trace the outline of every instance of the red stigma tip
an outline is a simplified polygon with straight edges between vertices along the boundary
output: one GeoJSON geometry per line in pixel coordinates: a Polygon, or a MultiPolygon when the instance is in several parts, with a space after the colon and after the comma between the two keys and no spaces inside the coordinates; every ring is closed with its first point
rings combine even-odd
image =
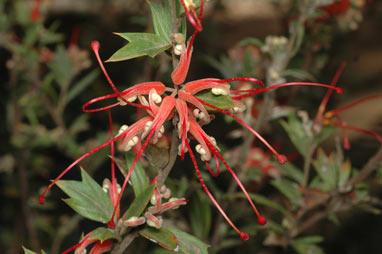
{"type": "Polygon", "coordinates": [[[277,159],[280,164],[283,164],[287,162],[287,159],[285,155],[279,155],[278,154],[277,159]]]}
{"type": "Polygon", "coordinates": [[[343,89],[339,87],[336,87],[335,89],[338,94],[342,94],[343,93],[343,89]]]}
{"type": "Polygon", "coordinates": [[[257,221],[259,225],[265,225],[267,222],[266,218],[262,216],[258,216],[258,217],[257,221]]]}
{"type": "Polygon", "coordinates": [[[240,238],[245,241],[249,239],[249,237],[248,233],[244,232],[240,232],[240,238]]]}
{"type": "Polygon", "coordinates": [[[98,41],[92,41],[91,43],[91,47],[94,51],[98,51],[100,47],[100,45],[98,41]]]}
{"type": "Polygon", "coordinates": [[[45,200],[44,196],[41,195],[39,198],[39,202],[42,206],[44,204],[45,200]]]}

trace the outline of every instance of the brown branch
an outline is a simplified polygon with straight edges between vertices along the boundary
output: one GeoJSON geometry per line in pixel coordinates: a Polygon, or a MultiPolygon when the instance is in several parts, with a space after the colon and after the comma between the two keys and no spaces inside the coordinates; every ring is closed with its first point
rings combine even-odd
{"type": "Polygon", "coordinates": [[[133,241],[137,236],[138,238],[138,232],[131,232],[125,236],[122,241],[115,245],[115,246],[111,252],[111,254],[123,254],[128,247],[133,241]]]}
{"type": "Polygon", "coordinates": [[[364,167],[360,170],[360,172],[349,181],[349,186],[353,187],[357,184],[365,179],[372,173],[380,167],[382,166],[382,146],[373,157],[371,157],[364,167]]]}

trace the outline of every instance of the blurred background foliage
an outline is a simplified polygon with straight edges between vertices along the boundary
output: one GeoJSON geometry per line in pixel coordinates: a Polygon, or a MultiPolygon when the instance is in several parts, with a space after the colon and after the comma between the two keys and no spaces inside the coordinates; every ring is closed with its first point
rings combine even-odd
{"type": "MultiPolygon", "coordinates": [[[[0,0],[0,112],[2,119],[0,126],[0,191],[2,203],[0,210],[0,251],[9,254],[22,253],[21,244],[36,251],[43,249],[49,253],[56,253],[78,241],[82,232],[86,232],[96,226],[76,215],[61,201],[62,193],[54,190],[44,207],[36,202],[42,188],[73,160],[107,139],[106,113],[82,114],[81,107],[88,100],[111,92],[99,70],[89,49],[91,40],[101,41],[101,58],[106,59],[125,43],[111,32],[136,32],[151,31],[150,11],[146,1],[124,0],[81,0],[0,0]]],[[[229,177],[223,174],[217,182],[205,173],[205,180],[218,198],[229,203],[228,210],[232,217],[255,236],[243,244],[217,216],[195,178],[190,161],[177,163],[167,183],[178,194],[192,201],[169,221],[212,245],[210,253],[282,253],[286,249],[288,253],[323,253],[381,253],[382,219],[380,215],[382,188],[382,171],[358,188],[357,198],[371,194],[374,203],[350,209],[344,205],[322,217],[330,220],[319,220],[302,235],[290,231],[291,217],[315,214],[304,201],[319,197],[331,203],[328,195],[345,184],[352,172],[363,167],[380,145],[373,138],[350,131],[351,149],[344,152],[335,141],[339,132],[322,144],[314,163],[317,173],[310,186],[320,189],[319,194],[293,188],[302,182],[301,171],[288,164],[280,167],[261,149],[251,151],[253,162],[242,179],[250,189],[263,195],[254,196],[266,216],[272,218],[264,231],[253,225],[254,216],[242,217],[250,209],[233,190],[227,191],[232,184],[229,177]],[[334,164],[334,171],[345,172],[345,176],[332,176],[320,171],[323,163],[334,164]],[[281,170],[285,177],[279,178],[281,170]]],[[[351,1],[353,9],[344,11],[319,9],[328,15],[309,18],[304,24],[305,33],[296,56],[288,62],[288,72],[281,74],[281,81],[314,80],[323,83],[329,83],[343,59],[349,62],[339,82],[345,93],[329,101],[329,108],[335,108],[368,95],[382,92],[382,37],[377,35],[382,23],[382,1],[351,1]]],[[[204,31],[197,38],[189,79],[211,77],[254,76],[270,83],[279,81],[269,77],[270,66],[282,55],[271,49],[272,39],[269,35],[285,36],[304,1],[209,0],[203,21],[204,31]]],[[[156,80],[169,81],[168,57],[164,54],[154,59],[146,57],[118,63],[108,63],[106,67],[120,90],[141,81],[156,80]]],[[[381,101],[370,101],[343,115],[343,121],[382,134],[381,101]]],[[[297,130],[289,126],[303,126],[299,118],[290,117],[283,122],[285,132],[278,122],[263,126],[262,132],[286,154],[292,154],[300,149],[292,137],[297,130]],[[293,141],[287,140],[287,132],[293,141]]],[[[293,89],[281,91],[276,102],[289,112],[287,107],[302,108],[313,118],[325,91],[305,90],[300,93],[293,89]]],[[[243,131],[234,123],[220,125],[226,119],[219,117],[215,120],[220,127],[207,126],[206,131],[218,139],[228,158],[237,166],[235,151],[242,143],[243,131]]],[[[107,149],[80,163],[99,183],[108,175],[107,149]]],[[[115,129],[135,118],[135,110],[125,109],[114,111],[115,129]]],[[[139,239],[130,249],[143,250],[146,243],[139,239]]],[[[80,170],[73,170],[66,179],[80,179],[80,170]]],[[[301,156],[296,156],[295,164],[301,166],[301,156]]],[[[153,253],[164,253],[150,244],[153,253]]]]}

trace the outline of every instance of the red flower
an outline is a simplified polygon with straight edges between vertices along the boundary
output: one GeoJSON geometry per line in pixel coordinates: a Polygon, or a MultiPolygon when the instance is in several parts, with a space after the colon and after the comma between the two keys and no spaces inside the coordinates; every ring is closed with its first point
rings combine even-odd
{"type": "MultiPolygon", "coordinates": [[[[258,133],[247,124],[230,112],[215,106],[195,97],[195,94],[205,90],[210,90],[212,94],[230,96],[236,106],[232,107],[233,112],[241,111],[241,99],[276,88],[297,85],[318,86],[327,87],[341,93],[341,89],[326,85],[311,83],[287,83],[265,88],[262,82],[254,78],[243,77],[239,78],[223,79],[208,78],[184,83],[190,65],[193,42],[197,33],[202,30],[201,19],[203,8],[203,1],[201,1],[200,15],[197,16],[190,1],[181,1],[187,16],[195,30],[187,47],[183,44],[179,63],[171,75],[175,88],[166,87],[160,82],[148,82],[135,85],[122,92],[119,92],[107,73],[99,56],[99,42],[93,42],[92,47],[100,66],[114,93],[96,98],[86,103],[83,107],[84,112],[95,112],[109,109],[121,105],[131,105],[145,110],[148,114],[129,127],[124,125],[116,137],[83,155],[62,172],[51,184],[40,197],[40,202],[44,202],[44,195],[63,175],[84,158],[109,145],[113,145],[115,141],[122,140],[120,147],[126,151],[134,147],[138,147],[136,156],[126,176],[119,195],[114,204],[114,212],[109,224],[110,228],[114,226],[119,209],[120,201],[134,167],[140,158],[149,142],[156,143],[165,131],[163,124],[175,116],[178,120],[177,127],[180,141],[179,154],[183,160],[187,148],[193,163],[198,177],[205,191],[224,218],[240,236],[244,241],[249,238],[248,234],[239,230],[228,217],[209,191],[203,180],[188,138],[192,137],[198,142],[194,149],[198,152],[213,176],[217,176],[219,172],[219,160],[223,163],[240,187],[256,214],[259,225],[264,225],[266,220],[258,211],[244,187],[233,170],[219,153],[219,148],[214,138],[205,133],[201,126],[210,123],[211,117],[205,106],[231,117],[252,132],[260,141],[264,143],[275,156],[280,163],[286,162],[286,157],[280,154],[258,133]],[[252,82],[260,86],[256,88],[247,90],[231,90],[229,82],[242,81],[252,82]],[[118,102],[111,105],[95,109],[88,109],[88,105],[111,98],[118,98],[118,102]],[[216,174],[210,169],[209,162],[213,156],[218,166],[216,174]]],[[[156,220],[149,214],[145,217],[156,220]]]]}
{"type": "Polygon", "coordinates": [[[350,0],[338,0],[340,1],[336,1],[329,5],[321,8],[329,15],[336,15],[344,13],[349,9],[350,5],[350,0]]]}

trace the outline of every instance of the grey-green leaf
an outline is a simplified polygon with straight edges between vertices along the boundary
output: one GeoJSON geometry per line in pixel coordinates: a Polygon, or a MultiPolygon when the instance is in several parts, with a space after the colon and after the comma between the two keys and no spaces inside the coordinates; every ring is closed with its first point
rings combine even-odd
{"type": "Polygon", "coordinates": [[[284,128],[292,142],[301,154],[305,156],[309,146],[310,138],[303,127],[302,123],[294,114],[290,114],[288,118],[288,122],[282,121],[281,122],[282,127],[284,128]]]}
{"type": "Polygon", "coordinates": [[[283,72],[283,76],[290,77],[302,80],[308,80],[314,82],[316,82],[316,78],[311,74],[303,70],[297,69],[288,69],[283,72]]]}
{"type": "Polygon", "coordinates": [[[326,156],[322,149],[319,149],[317,158],[313,163],[314,166],[321,180],[323,181],[324,185],[322,185],[322,189],[325,191],[329,191],[334,190],[337,186],[338,172],[339,170],[335,161],[334,156],[332,153],[330,156],[326,156]]]}
{"type": "Polygon", "coordinates": [[[209,246],[197,238],[185,232],[175,229],[167,229],[174,233],[178,239],[179,249],[181,253],[188,254],[208,254],[208,248],[209,246]]]}
{"type": "Polygon", "coordinates": [[[154,192],[155,185],[149,185],[137,196],[131,204],[126,213],[125,218],[126,220],[132,217],[133,216],[139,216],[141,215],[148,204],[154,192]]]}
{"type": "Polygon", "coordinates": [[[82,216],[91,220],[97,221],[103,223],[107,223],[111,218],[113,211],[113,207],[111,202],[107,194],[103,190],[101,186],[96,182],[87,174],[85,170],[81,169],[82,181],[65,180],[61,180],[56,183],[57,186],[67,194],[70,198],[64,200],[69,206],[82,216]]]}
{"type": "MultiPolygon", "coordinates": [[[[196,97],[214,106],[218,107],[222,109],[226,109],[231,108],[235,105],[233,101],[229,96],[223,95],[215,95],[211,93],[213,92],[204,92],[196,95],[196,97]]],[[[207,106],[205,106],[207,110],[215,110],[207,106]]]]}
{"type": "Polygon", "coordinates": [[[153,2],[148,0],[149,5],[152,13],[155,34],[159,36],[171,44],[170,34],[171,35],[173,31],[171,16],[171,10],[169,5],[168,0],[164,0],[162,4],[157,4],[153,2]]]}
{"type": "Polygon", "coordinates": [[[264,46],[264,43],[260,40],[256,38],[251,37],[247,37],[240,41],[239,45],[241,46],[245,46],[249,44],[255,45],[256,46],[260,48],[264,46]]]}
{"type": "Polygon", "coordinates": [[[158,54],[170,48],[173,45],[165,39],[160,36],[156,34],[146,33],[115,33],[130,42],[129,43],[114,53],[106,62],[111,62],[122,61],[138,57],[145,56],[155,57],[158,54]]]}
{"type": "Polygon", "coordinates": [[[113,230],[109,228],[101,227],[98,228],[92,231],[92,233],[89,239],[99,240],[101,243],[106,240],[110,239],[114,239],[119,240],[119,237],[117,233],[113,230]]]}
{"type": "Polygon", "coordinates": [[[196,191],[191,198],[189,214],[192,233],[196,235],[198,238],[205,239],[207,238],[210,230],[211,222],[211,210],[209,202],[204,195],[202,195],[200,191],[196,191]]]}
{"type": "MultiPolygon", "coordinates": [[[[146,173],[139,162],[137,162],[131,174],[130,179],[129,179],[133,188],[134,193],[136,197],[144,190],[149,186],[149,180],[146,173]]],[[[129,170],[135,158],[135,156],[131,153],[126,153],[126,161],[127,169],[129,170]]],[[[125,176],[127,173],[126,171],[125,176]]]]}
{"type": "Polygon", "coordinates": [[[292,164],[293,163],[288,162],[287,163],[281,164],[278,165],[282,173],[286,176],[292,179],[297,182],[297,183],[302,184],[304,180],[304,177],[302,171],[292,164]]]}
{"type": "Polygon", "coordinates": [[[149,227],[146,227],[146,228],[140,231],[139,232],[140,235],[156,243],[164,248],[169,250],[173,250],[177,248],[178,246],[178,240],[174,233],[173,233],[169,230],[163,227],[158,229],[149,227]]]}
{"type": "MultiPolygon", "coordinates": [[[[37,254],[37,253],[28,249],[23,246],[22,246],[24,253],[25,254],[37,254]]],[[[47,253],[43,250],[41,250],[41,254],[45,254],[47,253]]]]}
{"type": "Polygon", "coordinates": [[[324,254],[323,250],[318,246],[313,243],[315,242],[308,242],[305,240],[318,240],[322,241],[321,238],[314,237],[311,239],[305,239],[308,238],[312,238],[310,237],[302,237],[304,238],[299,238],[292,242],[291,245],[299,254],[305,254],[309,253],[310,254],[324,254]]]}
{"type": "Polygon", "coordinates": [[[72,100],[82,92],[96,79],[99,74],[99,70],[97,69],[95,69],[79,81],[69,90],[67,95],[66,98],[66,103],[68,103],[72,100]]]}
{"type": "Polygon", "coordinates": [[[270,183],[275,187],[285,196],[293,203],[291,204],[297,205],[301,204],[302,200],[302,195],[297,184],[287,179],[281,179],[277,180],[274,180],[270,183]]]}

